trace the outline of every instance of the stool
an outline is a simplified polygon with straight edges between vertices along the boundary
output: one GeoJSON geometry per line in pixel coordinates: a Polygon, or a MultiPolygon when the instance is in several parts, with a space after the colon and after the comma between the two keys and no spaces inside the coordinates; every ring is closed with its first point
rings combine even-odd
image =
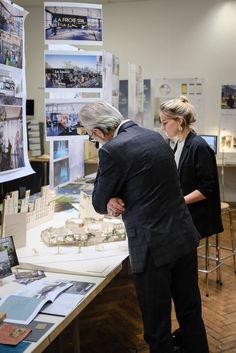
{"type": "Polygon", "coordinates": [[[231,209],[229,204],[225,202],[221,202],[221,211],[222,215],[224,214],[228,215],[230,230],[229,228],[231,245],[232,246],[228,247],[221,246],[221,249],[226,250],[231,252],[231,253],[222,257],[221,258],[222,261],[230,257],[233,257],[233,266],[235,274],[236,272],[236,262],[235,255],[236,257],[235,243],[234,232],[232,216],[233,209],[231,209]]]}
{"type": "Polygon", "coordinates": [[[233,266],[235,274],[236,272],[236,264],[235,258],[236,254],[235,245],[233,225],[232,216],[232,210],[229,204],[221,201],[221,211],[222,215],[227,214],[229,218],[229,222],[230,230],[229,228],[231,247],[221,246],[220,241],[220,234],[216,234],[209,237],[205,238],[205,244],[198,247],[198,249],[205,248],[205,254],[199,253],[198,251],[198,257],[205,258],[205,264],[204,268],[198,268],[199,272],[205,273],[206,279],[206,296],[209,296],[208,281],[208,276],[210,272],[216,271],[216,282],[222,286],[221,273],[221,267],[224,263],[224,260],[230,257],[233,257],[233,266]],[[210,247],[214,248],[216,254],[213,256],[209,254],[210,247]],[[229,252],[231,253],[224,256],[221,256],[221,250],[231,251],[229,252]],[[214,261],[216,265],[209,267],[210,261],[214,261]],[[215,243],[210,243],[209,239],[213,239],[211,238],[215,237],[215,243]]]}

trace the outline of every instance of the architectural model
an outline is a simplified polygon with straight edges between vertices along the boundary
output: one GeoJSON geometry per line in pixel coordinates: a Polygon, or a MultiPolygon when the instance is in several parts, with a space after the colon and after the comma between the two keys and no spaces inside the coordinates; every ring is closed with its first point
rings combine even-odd
{"type": "Polygon", "coordinates": [[[49,189],[49,186],[42,186],[41,189],[40,195],[36,197],[33,201],[34,202],[30,201],[30,190],[27,190],[23,199],[19,199],[18,191],[11,192],[9,195],[7,195],[3,202],[3,215],[2,232],[2,236],[4,236],[5,231],[4,227],[5,223],[5,218],[9,216],[22,214],[24,218],[26,214],[26,219],[27,229],[30,229],[38,225],[48,221],[52,219],[53,217],[55,206],[55,201],[51,201],[53,196],[49,189]]]}
{"type": "Polygon", "coordinates": [[[96,213],[92,205],[92,198],[90,190],[81,190],[80,195],[79,213],[80,217],[68,219],[65,223],[65,226],[59,227],[58,228],[52,227],[46,229],[41,232],[41,238],[48,246],[69,245],[73,245],[81,247],[84,246],[96,245],[101,243],[119,241],[125,240],[126,236],[125,228],[121,219],[122,218],[114,218],[96,213]]]}
{"type": "Polygon", "coordinates": [[[104,219],[100,221],[90,220],[90,222],[86,221],[85,220],[83,224],[80,219],[71,219],[65,222],[65,226],[59,227],[58,228],[52,227],[46,229],[41,232],[41,237],[44,242],[49,246],[59,246],[57,245],[71,246],[72,245],[81,247],[86,246],[96,245],[102,243],[110,242],[119,241],[125,240],[126,235],[125,230],[123,223],[121,219],[107,218],[104,217],[104,219]]]}

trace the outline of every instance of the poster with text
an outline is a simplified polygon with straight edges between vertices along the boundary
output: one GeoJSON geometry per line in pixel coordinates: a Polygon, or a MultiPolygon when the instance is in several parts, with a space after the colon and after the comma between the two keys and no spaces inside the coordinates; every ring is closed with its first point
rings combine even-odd
{"type": "Polygon", "coordinates": [[[203,79],[193,78],[173,78],[171,79],[156,79],[154,89],[154,128],[160,128],[159,117],[159,108],[162,103],[166,101],[174,98],[178,98],[182,95],[186,96],[191,104],[194,106],[197,116],[197,120],[193,127],[200,134],[204,129],[204,114],[205,106],[204,108],[205,100],[205,84],[203,79]]]}
{"type": "Polygon", "coordinates": [[[103,45],[103,28],[102,5],[98,4],[77,3],[63,2],[46,2],[44,5],[44,19],[45,41],[46,44],[55,43],[64,43],[78,45],[103,45]]]}

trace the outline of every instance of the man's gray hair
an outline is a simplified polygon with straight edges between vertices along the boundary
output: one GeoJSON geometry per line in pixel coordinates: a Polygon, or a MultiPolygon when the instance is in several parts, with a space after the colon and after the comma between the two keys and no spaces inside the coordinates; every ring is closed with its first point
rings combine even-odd
{"type": "Polygon", "coordinates": [[[90,131],[95,128],[100,128],[104,133],[109,133],[117,128],[124,119],[122,115],[118,110],[108,103],[104,101],[99,101],[91,104],[87,104],[80,110],[79,115],[82,124],[86,130],[89,129],[90,131]]]}

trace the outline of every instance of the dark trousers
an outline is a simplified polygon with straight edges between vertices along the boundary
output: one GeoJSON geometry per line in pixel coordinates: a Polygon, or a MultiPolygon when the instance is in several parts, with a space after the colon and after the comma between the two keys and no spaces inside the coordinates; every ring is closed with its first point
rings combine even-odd
{"type": "Polygon", "coordinates": [[[198,284],[197,257],[197,250],[194,251],[167,265],[156,268],[149,252],[145,272],[134,275],[134,280],[136,287],[144,324],[144,337],[150,348],[150,353],[173,353],[173,345],[171,337],[171,299],[173,299],[175,307],[177,319],[183,335],[183,348],[185,353],[209,353],[207,339],[204,325],[201,314],[201,299],[198,284]]]}

